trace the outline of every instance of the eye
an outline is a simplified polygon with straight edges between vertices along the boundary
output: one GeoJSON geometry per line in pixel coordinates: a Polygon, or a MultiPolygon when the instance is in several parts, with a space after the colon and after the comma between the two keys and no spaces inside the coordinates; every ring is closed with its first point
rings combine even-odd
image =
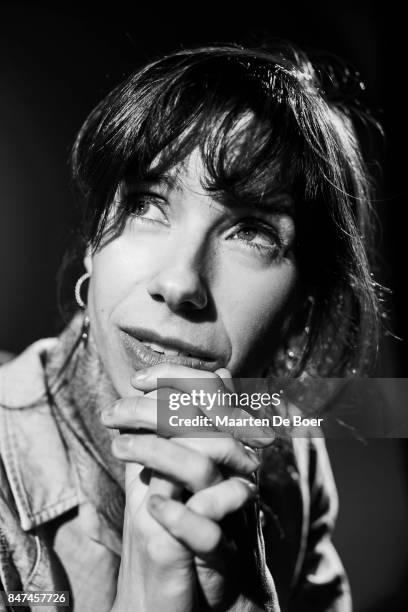
{"type": "Polygon", "coordinates": [[[236,236],[241,240],[251,243],[255,243],[260,244],[266,246],[270,246],[271,242],[275,242],[274,238],[268,235],[265,230],[263,231],[259,228],[248,225],[242,227],[237,231],[236,236]]]}
{"type": "Polygon", "coordinates": [[[168,220],[164,210],[165,206],[165,200],[157,195],[148,193],[135,193],[131,194],[126,194],[122,200],[122,204],[125,206],[127,214],[132,218],[143,222],[162,223],[167,225],[168,220]]]}
{"type": "Polygon", "coordinates": [[[249,221],[247,222],[242,222],[231,238],[232,239],[242,242],[245,248],[247,247],[252,248],[269,256],[274,257],[281,253],[283,247],[281,239],[276,229],[258,222],[249,221]]]}

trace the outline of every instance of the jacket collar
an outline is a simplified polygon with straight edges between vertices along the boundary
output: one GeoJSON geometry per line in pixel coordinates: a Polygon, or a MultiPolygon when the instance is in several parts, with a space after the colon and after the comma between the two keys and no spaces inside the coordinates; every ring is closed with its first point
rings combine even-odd
{"type": "Polygon", "coordinates": [[[6,474],[16,505],[23,530],[29,530],[57,517],[81,503],[84,499],[76,480],[75,471],[71,468],[65,448],[46,397],[41,360],[41,354],[52,349],[58,341],[53,338],[35,342],[17,358],[0,369],[0,452],[6,474]]]}

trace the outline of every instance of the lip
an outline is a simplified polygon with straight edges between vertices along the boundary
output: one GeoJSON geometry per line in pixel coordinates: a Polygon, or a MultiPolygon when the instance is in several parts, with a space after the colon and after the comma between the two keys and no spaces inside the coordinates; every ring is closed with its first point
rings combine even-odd
{"type": "Polygon", "coordinates": [[[213,355],[198,348],[193,345],[175,338],[161,336],[157,333],[153,331],[140,328],[121,327],[120,332],[121,340],[124,348],[135,370],[149,367],[163,363],[168,363],[185,366],[190,368],[210,371],[214,371],[221,366],[218,358],[213,355]],[[163,348],[175,349],[191,355],[169,355],[161,354],[144,345],[143,341],[148,342],[157,343],[163,346],[163,348]]]}

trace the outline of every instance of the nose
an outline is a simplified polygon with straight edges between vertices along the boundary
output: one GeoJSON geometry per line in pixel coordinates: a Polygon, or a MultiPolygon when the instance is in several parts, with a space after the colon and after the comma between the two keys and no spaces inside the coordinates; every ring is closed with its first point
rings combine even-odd
{"type": "Polygon", "coordinates": [[[189,248],[184,244],[163,255],[162,264],[159,271],[151,280],[148,285],[148,293],[153,299],[165,302],[172,311],[189,310],[204,310],[208,303],[208,289],[206,281],[202,273],[200,252],[193,248],[189,248]]]}

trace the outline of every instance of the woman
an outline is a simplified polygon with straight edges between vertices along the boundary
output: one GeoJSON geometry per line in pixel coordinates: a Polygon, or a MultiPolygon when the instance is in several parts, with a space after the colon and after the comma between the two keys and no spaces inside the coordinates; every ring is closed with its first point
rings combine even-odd
{"type": "Polygon", "coordinates": [[[80,131],[72,155],[73,180],[84,212],[75,264],[82,263],[74,293],[79,308],[59,338],[41,340],[1,369],[1,581],[3,590],[70,591],[72,609],[84,611],[223,610],[350,610],[348,581],[330,539],[337,510],[336,491],[323,441],[310,435],[292,440],[275,439],[263,430],[246,441],[216,430],[211,438],[157,436],[156,395],[163,379],[171,379],[171,389],[191,393],[193,380],[204,378],[213,391],[233,389],[232,377],[344,376],[367,369],[376,340],[378,304],[367,258],[370,218],[367,182],[350,111],[340,102],[334,85],[326,92],[307,56],[289,47],[266,50],[216,46],[172,53],[133,74],[95,108],[80,131]]]}

